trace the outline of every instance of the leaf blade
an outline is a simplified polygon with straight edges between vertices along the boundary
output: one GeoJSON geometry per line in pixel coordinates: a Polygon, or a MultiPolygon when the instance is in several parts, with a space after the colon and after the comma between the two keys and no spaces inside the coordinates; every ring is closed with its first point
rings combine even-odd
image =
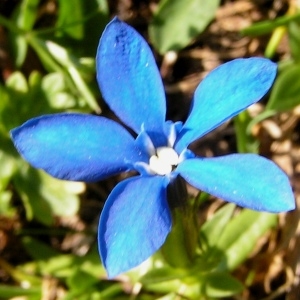
{"type": "Polygon", "coordinates": [[[161,2],[157,11],[150,25],[149,32],[151,40],[158,51],[162,54],[172,50],[176,51],[181,49],[190,43],[191,40],[204,30],[209,23],[214,17],[220,2],[219,0],[212,0],[208,1],[202,0],[189,0],[185,1],[177,0],[166,0],[161,2]]]}

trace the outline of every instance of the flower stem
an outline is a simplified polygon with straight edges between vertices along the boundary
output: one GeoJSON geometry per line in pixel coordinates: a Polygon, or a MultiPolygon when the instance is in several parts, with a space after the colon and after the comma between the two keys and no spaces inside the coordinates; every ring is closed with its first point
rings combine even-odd
{"type": "Polygon", "coordinates": [[[258,143],[253,137],[253,136],[248,134],[247,132],[247,128],[251,120],[251,119],[247,111],[243,111],[238,115],[234,118],[234,124],[236,136],[237,144],[237,149],[239,153],[257,153],[258,151],[258,143]]]}
{"type": "Polygon", "coordinates": [[[177,177],[170,187],[169,199],[170,199],[169,203],[172,211],[173,226],[161,250],[165,259],[171,266],[179,268],[187,268],[192,266],[195,257],[196,249],[198,242],[198,233],[197,218],[196,220],[197,213],[195,210],[195,205],[196,201],[192,201],[192,199],[188,199],[186,190],[185,183],[181,177],[177,177]]]}

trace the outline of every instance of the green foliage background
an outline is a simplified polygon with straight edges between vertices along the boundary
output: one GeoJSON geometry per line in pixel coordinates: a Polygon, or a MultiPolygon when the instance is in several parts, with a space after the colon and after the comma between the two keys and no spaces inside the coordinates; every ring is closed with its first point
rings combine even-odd
{"type": "MultiPolygon", "coordinates": [[[[0,24],[8,39],[8,47],[13,61],[12,73],[7,77],[3,77],[0,83],[0,230],[5,224],[17,222],[21,226],[13,226],[10,234],[20,241],[24,257],[11,261],[0,255],[0,267],[6,275],[0,286],[0,299],[11,299],[20,295],[31,300],[44,299],[51,289],[51,283],[55,286],[57,297],[48,299],[214,299],[239,295],[250,282],[242,282],[232,275],[232,271],[243,264],[254,248],[258,239],[277,225],[277,215],[237,209],[233,204],[226,204],[202,225],[186,230],[196,230],[197,242],[193,264],[177,267],[178,256],[166,258],[164,252],[171,252],[167,242],[162,252],[156,254],[141,266],[115,281],[107,281],[96,247],[96,226],[89,227],[89,231],[73,231],[67,227],[62,230],[56,225],[62,220],[77,216],[82,199],[86,196],[87,187],[84,183],[59,181],[38,170],[34,169],[21,159],[15,150],[9,136],[9,130],[38,115],[59,112],[78,112],[101,113],[103,103],[95,79],[95,55],[100,35],[111,16],[107,0],[59,0],[55,1],[22,0],[15,1],[12,12],[0,12],[0,24]],[[73,237],[78,234],[88,238],[88,250],[83,254],[69,251],[65,253],[54,247],[50,238],[69,235],[73,237]],[[41,7],[45,7],[45,3],[52,4],[55,18],[41,12],[41,7]],[[29,59],[34,63],[28,68],[29,59]]],[[[235,119],[237,147],[240,152],[257,152],[257,142],[251,134],[253,126],[266,118],[292,109],[300,104],[300,15],[297,7],[285,16],[259,23],[245,29],[241,34],[253,36],[267,34],[271,37],[265,55],[272,58],[282,38],[282,32],[287,32],[291,50],[291,58],[279,62],[279,74],[264,110],[253,119],[245,112],[235,119]]],[[[162,56],[171,51],[179,51],[192,44],[194,40],[209,24],[215,17],[220,1],[190,0],[161,0],[152,18],[149,27],[149,39],[155,50],[162,56]]],[[[190,210],[194,213],[195,209],[207,201],[208,196],[203,194],[190,200],[190,210]]],[[[189,247],[187,241],[181,236],[182,248],[189,247]]],[[[177,224],[181,231],[184,224],[177,224]]],[[[191,217],[188,209],[187,218],[191,217]]]]}

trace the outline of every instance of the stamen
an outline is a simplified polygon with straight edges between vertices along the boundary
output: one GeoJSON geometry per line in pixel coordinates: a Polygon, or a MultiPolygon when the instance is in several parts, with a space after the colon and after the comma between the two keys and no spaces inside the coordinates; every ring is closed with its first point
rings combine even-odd
{"type": "Polygon", "coordinates": [[[177,166],[179,159],[178,155],[175,151],[175,150],[169,147],[160,147],[156,149],[156,155],[151,156],[149,162],[150,169],[155,173],[159,175],[164,175],[168,174],[172,172],[173,166],[177,166]]]}
{"type": "Polygon", "coordinates": [[[169,173],[171,173],[172,169],[172,165],[169,164],[164,162],[158,158],[158,157],[154,155],[155,156],[150,157],[149,163],[151,170],[153,170],[156,174],[161,175],[165,175],[169,173]]]}
{"type": "Polygon", "coordinates": [[[177,165],[178,163],[179,158],[178,155],[174,149],[169,147],[160,147],[156,149],[157,155],[160,160],[162,160],[171,165],[177,165]]]}

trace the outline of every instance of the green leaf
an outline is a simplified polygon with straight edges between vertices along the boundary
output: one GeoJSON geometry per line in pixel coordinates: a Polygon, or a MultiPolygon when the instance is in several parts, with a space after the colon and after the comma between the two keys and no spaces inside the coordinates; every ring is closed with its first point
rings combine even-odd
{"type": "Polygon", "coordinates": [[[9,96],[7,92],[7,90],[1,83],[0,86],[0,99],[1,97],[0,106],[0,128],[3,127],[3,112],[8,104],[9,100],[9,96]]]}
{"type": "Polygon", "coordinates": [[[258,153],[259,144],[258,140],[253,137],[252,133],[247,131],[249,124],[252,120],[247,110],[245,110],[241,112],[234,118],[234,125],[236,136],[237,144],[237,148],[239,153],[258,153]]]}
{"type": "Polygon", "coordinates": [[[35,260],[44,260],[49,259],[54,256],[59,254],[58,253],[58,252],[44,243],[40,241],[29,236],[25,236],[22,240],[23,245],[28,254],[35,260]]]}
{"type": "MultiPolygon", "coordinates": [[[[0,167],[1,165],[0,172],[0,191],[2,191],[6,188],[16,169],[16,163],[14,157],[8,154],[4,151],[1,148],[0,151],[0,167]]],[[[0,136],[0,141],[6,141],[4,138],[3,140],[0,136]]]]}
{"type": "Polygon", "coordinates": [[[216,246],[218,252],[224,253],[224,257],[218,268],[220,270],[232,270],[245,260],[252,251],[260,237],[277,224],[277,215],[268,213],[254,211],[245,209],[240,214],[230,221],[224,229],[216,246]]]}
{"type": "Polygon", "coordinates": [[[259,114],[252,119],[248,124],[246,128],[246,131],[247,135],[251,135],[252,131],[252,128],[257,124],[268,118],[269,118],[277,114],[276,110],[270,110],[266,109],[268,110],[264,110],[259,114]]]}
{"type": "Polygon", "coordinates": [[[6,137],[2,136],[2,134],[0,131],[0,146],[1,144],[0,153],[0,209],[0,215],[12,216],[15,212],[15,208],[12,207],[11,202],[12,197],[13,193],[9,190],[6,190],[11,179],[17,167],[15,157],[10,153],[15,153],[9,149],[13,146],[10,140],[6,137]]]}
{"type": "Polygon", "coordinates": [[[86,272],[82,270],[78,267],[79,268],[75,268],[74,272],[67,279],[67,284],[70,289],[74,293],[79,293],[88,292],[89,288],[93,285],[97,283],[99,281],[98,277],[95,277],[86,272]]]}
{"type": "Polygon", "coordinates": [[[45,95],[42,90],[41,86],[42,78],[38,72],[34,71],[29,75],[28,82],[24,76],[21,72],[15,72],[6,80],[5,95],[4,100],[6,105],[3,108],[3,112],[1,112],[1,121],[8,131],[14,127],[18,126],[30,118],[46,113],[50,113],[50,107],[46,100],[45,95]],[[14,116],[13,118],[10,116],[14,116]]]}
{"type": "Polygon", "coordinates": [[[53,71],[58,72],[64,72],[63,68],[59,65],[51,55],[48,50],[46,46],[45,40],[42,39],[35,35],[32,34],[27,36],[28,43],[29,43],[39,57],[43,65],[48,71],[53,72],[53,71]]]}
{"type": "Polygon", "coordinates": [[[12,195],[13,195],[11,191],[0,191],[0,215],[8,217],[12,217],[15,215],[16,211],[15,207],[13,207],[11,203],[12,195]]]}
{"type": "Polygon", "coordinates": [[[154,16],[149,28],[150,39],[156,49],[162,54],[163,54],[171,50],[178,51],[186,46],[198,35],[206,28],[210,21],[212,21],[215,16],[216,11],[219,6],[220,2],[219,0],[188,0],[184,1],[180,0],[162,0],[159,5],[158,9],[154,16]]]}
{"type": "MultiPolygon", "coordinates": [[[[67,293],[64,297],[63,300],[97,300],[110,299],[127,300],[129,295],[125,296],[124,293],[124,288],[121,283],[122,282],[104,282],[106,283],[101,282],[101,283],[97,285],[95,283],[93,286],[89,286],[87,290],[78,291],[71,289],[67,293]]],[[[145,300],[147,299],[141,298],[145,300]]]]}
{"type": "MultiPolygon", "coordinates": [[[[38,5],[40,1],[38,0],[23,0],[19,6],[15,10],[12,17],[17,27],[23,30],[26,32],[31,30],[36,20],[37,14],[38,5]]],[[[28,46],[25,33],[21,34],[13,32],[10,32],[10,40],[16,61],[16,65],[19,67],[22,65],[26,57],[27,53],[28,46]]]]}
{"type": "Polygon", "coordinates": [[[71,90],[68,80],[70,80],[69,75],[58,72],[48,74],[43,77],[40,73],[34,71],[29,75],[28,82],[21,72],[14,72],[8,79],[6,83],[6,87],[0,87],[1,96],[0,111],[0,122],[9,130],[14,127],[18,126],[27,120],[38,115],[53,113],[81,107],[87,107],[85,102],[82,103],[81,98],[79,98],[75,91],[71,90]],[[14,118],[10,117],[14,114],[14,118]]]}
{"type": "Polygon", "coordinates": [[[23,0],[20,5],[16,10],[15,19],[16,22],[19,27],[20,28],[25,30],[28,31],[32,29],[37,17],[38,6],[40,2],[40,0],[23,0]]]}
{"type": "Polygon", "coordinates": [[[174,268],[167,266],[165,266],[161,268],[154,268],[147,272],[139,281],[144,285],[162,282],[165,281],[169,281],[177,279],[180,279],[188,276],[188,271],[185,269],[180,269],[174,268]]]}
{"type": "Polygon", "coordinates": [[[6,82],[6,85],[7,87],[19,92],[23,93],[27,93],[29,89],[27,81],[23,73],[16,71],[9,76],[6,82]]]}
{"type": "Polygon", "coordinates": [[[49,41],[45,43],[48,50],[56,61],[60,64],[67,70],[75,85],[78,90],[86,100],[87,104],[99,114],[101,110],[93,94],[87,84],[84,80],[81,74],[78,70],[79,60],[68,52],[67,50],[54,42],[49,41]]]}
{"type": "Polygon", "coordinates": [[[17,67],[21,67],[25,60],[27,54],[28,46],[27,42],[23,35],[22,35],[11,33],[10,36],[10,42],[13,54],[15,59],[15,63],[17,67]]]}
{"type": "Polygon", "coordinates": [[[298,62],[300,61],[300,24],[296,22],[290,22],[288,26],[288,30],[289,42],[291,53],[294,60],[298,62]]]}
{"type": "Polygon", "coordinates": [[[241,33],[246,35],[253,36],[257,36],[270,33],[275,29],[280,26],[287,26],[290,22],[295,21],[299,21],[300,19],[300,13],[291,16],[287,16],[277,17],[277,18],[273,20],[269,20],[256,23],[242,30],[241,33]]]}
{"type": "Polygon", "coordinates": [[[266,107],[266,110],[273,110],[278,112],[282,112],[290,110],[300,104],[300,64],[295,64],[286,69],[281,73],[279,75],[273,86],[270,97],[269,101],[266,107]]]}
{"type": "Polygon", "coordinates": [[[82,257],[78,257],[78,263],[80,263],[81,269],[87,273],[97,278],[106,276],[106,272],[101,262],[99,255],[98,247],[95,245],[86,255],[82,257]]]}
{"type": "Polygon", "coordinates": [[[23,288],[15,286],[9,285],[0,284],[0,291],[1,299],[11,299],[15,297],[22,296],[27,296],[31,298],[27,298],[25,299],[36,300],[41,299],[42,294],[41,289],[41,287],[37,287],[23,288]]]}
{"type": "Polygon", "coordinates": [[[185,283],[185,282],[178,279],[169,281],[164,281],[157,283],[144,285],[143,288],[148,291],[159,293],[163,294],[174,293],[180,294],[182,300],[183,299],[201,299],[200,294],[200,287],[202,283],[203,282],[197,281],[195,283],[195,279],[193,282],[185,283]]]}
{"type": "Polygon", "coordinates": [[[26,215],[29,220],[35,218],[45,225],[50,225],[53,220],[53,215],[62,216],[69,216],[73,215],[78,211],[79,205],[79,199],[77,194],[83,191],[84,187],[84,183],[58,180],[49,176],[43,171],[34,169],[22,162],[20,172],[14,176],[14,183],[22,199],[26,209],[26,215]]]}
{"type": "Polygon", "coordinates": [[[96,4],[97,3],[99,11],[102,11],[104,14],[109,15],[109,9],[108,5],[107,0],[95,0],[96,4]]]}
{"type": "Polygon", "coordinates": [[[224,272],[215,272],[207,275],[204,279],[204,283],[202,287],[203,288],[203,292],[206,296],[216,298],[222,298],[232,296],[237,294],[243,291],[244,288],[241,282],[236,279],[229,274],[224,272]]]}
{"type": "Polygon", "coordinates": [[[65,76],[61,73],[52,73],[48,74],[43,78],[41,87],[50,106],[54,109],[63,110],[76,107],[77,103],[75,97],[72,96],[72,94],[67,92],[67,85],[65,80],[65,76]]]}
{"type": "Polygon", "coordinates": [[[43,277],[51,276],[57,278],[66,278],[71,275],[78,266],[80,262],[80,257],[76,257],[75,255],[71,254],[66,254],[62,255],[56,255],[51,257],[47,259],[37,260],[27,263],[23,265],[19,266],[20,270],[33,274],[37,274],[43,277]]]}
{"type": "MultiPolygon", "coordinates": [[[[84,28],[84,33],[79,45],[74,49],[80,53],[80,56],[89,57],[95,57],[97,47],[99,42],[99,38],[105,27],[110,20],[107,0],[91,0],[87,1],[83,0],[81,3],[82,9],[82,14],[84,19],[82,20],[84,28]]],[[[65,39],[61,42],[67,46],[71,43],[66,43],[65,39]]],[[[94,69],[93,71],[93,77],[94,75],[94,69]]]]}
{"type": "MultiPolygon", "coordinates": [[[[97,247],[95,247],[86,255],[81,257],[70,254],[61,255],[53,256],[46,260],[42,260],[36,261],[36,267],[38,272],[45,276],[51,276],[55,277],[66,278],[73,275],[78,268],[89,275],[99,279],[100,276],[105,276],[105,271],[103,267],[100,263],[99,253],[97,247]]],[[[24,266],[25,270],[28,266],[24,266]]]]}
{"type": "Polygon", "coordinates": [[[168,293],[168,294],[163,296],[163,297],[158,298],[157,300],[174,300],[178,299],[178,297],[177,293],[173,292],[172,293],[168,293]]]}
{"type": "Polygon", "coordinates": [[[83,11],[82,4],[82,0],[72,0],[72,4],[70,6],[70,2],[63,0],[59,0],[58,3],[59,5],[57,25],[60,29],[59,33],[61,34],[62,32],[75,39],[79,40],[83,38],[84,34],[84,30],[83,17],[82,13],[83,11]]]}
{"type": "Polygon", "coordinates": [[[220,237],[231,217],[233,213],[236,206],[230,203],[225,205],[215,213],[211,219],[205,222],[202,226],[200,230],[200,237],[201,249],[206,250],[216,245],[220,237]]]}

